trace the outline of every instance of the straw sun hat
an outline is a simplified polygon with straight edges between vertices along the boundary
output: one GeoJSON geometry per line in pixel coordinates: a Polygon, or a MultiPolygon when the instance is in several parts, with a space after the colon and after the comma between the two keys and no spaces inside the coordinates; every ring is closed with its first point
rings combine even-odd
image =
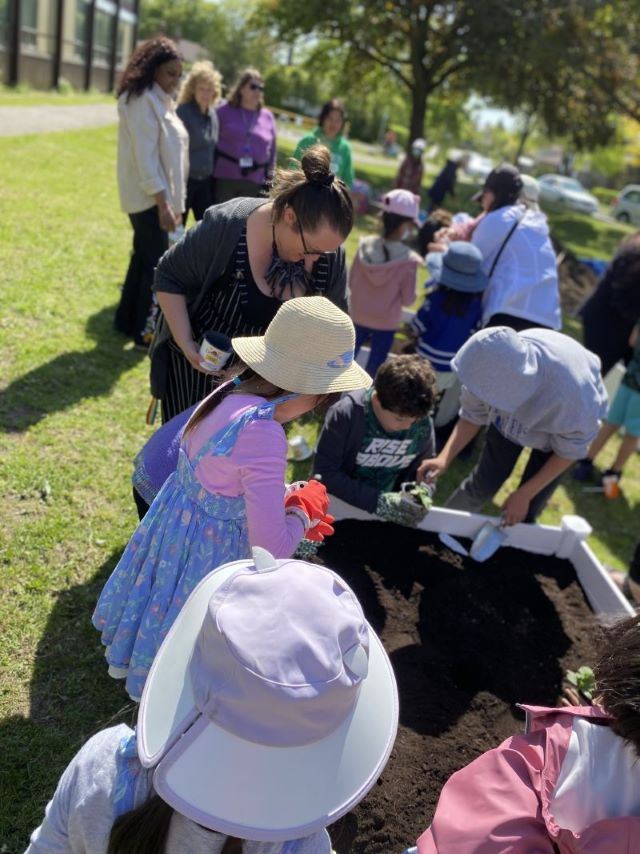
{"type": "Polygon", "coordinates": [[[355,333],[351,319],[328,299],[321,296],[294,298],[285,302],[269,325],[263,336],[232,338],[232,346],[242,361],[271,383],[289,391],[304,394],[322,394],[347,391],[369,387],[372,381],[368,374],[354,361],[355,333]]]}
{"type": "Polygon", "coordinates": [[[392,667],[381,642],[367,622],[355,595],[340,577],[327,568],[294,560],[276,560],[264,549],[253,548],[253,560],[234,561],[211,572],[195,587],[158,651],[143,691],[137,726],[138,755],[144,767],[156,766],[152,783],[158,795],[180,813],[207,828],[245,839],[274,842],[295,839],[321,830],[354,807],[374,785],[390,755],[398,724],[398,695],[392,667]]]}

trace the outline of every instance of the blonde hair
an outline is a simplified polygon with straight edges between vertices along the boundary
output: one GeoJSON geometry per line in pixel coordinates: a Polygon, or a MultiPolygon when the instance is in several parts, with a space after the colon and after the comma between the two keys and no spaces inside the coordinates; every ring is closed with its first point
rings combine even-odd
{"type": "MultiPolygon", "coordinates": [[[[240,90],[250,81],[254,79],[263,83],[263,79],[261,74],[257,69],[249,67],[239,73],[228,95],[228,104],[234,107],[241,107],[242,98],[240,90]]],[[[258,110],[264,106],[263,92],[261,93],[258,105],[258,110]]]]}
{"type": "Polygon", "coordinates": [[[207,83],[213,85],[214,93],[211,106],[215,105],[220,96],[221,90],[222,77],[211,62],[207,60],[195,62],[190,71],[181,88],[178,100],[179,104],[189,103],[195,101],[195,90],[197,86],[202,83],[207,83]]]}

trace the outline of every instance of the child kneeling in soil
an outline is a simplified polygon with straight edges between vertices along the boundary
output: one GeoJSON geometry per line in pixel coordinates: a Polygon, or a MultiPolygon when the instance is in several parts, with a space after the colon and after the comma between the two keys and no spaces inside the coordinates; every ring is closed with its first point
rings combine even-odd
{"type": "Polygon", "coordinates": [[[432,481],[440,475],[484,426],[488,427],[485,443],[479,460],[470,474],[444,504],[455,510],[478,512],[492,498],[511,474],[524,447],[532,450],[518,489],[508,496],[502,507],[504,525],[535,521],[567,468],[583,456],[597,432],[600,420],[605,416],[607,397],[601,377],[599,359],[574,340],[558,332],[537,328],[517,332],[507,326],[482,329],[471,337],[450,363],[462,384],[460,416],[444,448],[434,459],[425,460],[419,467],[418,480],[432,481]]]}
{"type": "Polygon", "coordinates": [[[388,520],[410,525],[416,524],[424,515],[419,508],[415,511],[399,491],[400,483],[415,480],[419,464],[434,453],[435,445],[431,412],[436,390],[434,373],[428,360],[416,355],[401,355],[389,358],[377,371],[372,389],[347,393],[328,410],[319,440],[314,469],[330,493],[346,502],[388,520]]]}
{"type": "Polygon", "coordinates": [[[615,459],[610,468],[603,472],[601,478],[614,478],[616,484],[620,480],[625,465],[637,447],[640,436],[640,326],[636,324],[629,339],[629,344],[633,349],[633,355],[609,410],[606,420],[584,459],[578,461],[573,473],[575,479],[581,481],[592,479],[594,472],[593,462],[609,440],[621,427],[625,427],[625,433],[615,459]]]}
{"type": "Polygon", "coordinates": [[[463,854],[513,852],[604,852],[640,851],[640,623],[639,615],[626,619],[612,629],[595,670],[597,705],[548,708],[523,706],[527,714],[527,733],[506,739],[499,747],[487,752],[453,775],[443,788],[430,828],[417,841],[418,854],[463,854]]]}
{"type": "Polygon", "coordinates": [[[144,689],[135,732],[122,723],[97,733],[84,745],[63,774],[40,827],[33,832],[27,854],[50,854],[54,852],[167,854],[330,854],[331,845],[326,826],[355,807],[375,784],[391,753],[398,725],[398,698],[393,669],[381,642],[367,622],[356,596],[343,580],[330,569],[289,559],[277,561],[264,549],[255,548],[252,559],[232,562],[211,572],[197,585],[161,646],[144,689]]]}

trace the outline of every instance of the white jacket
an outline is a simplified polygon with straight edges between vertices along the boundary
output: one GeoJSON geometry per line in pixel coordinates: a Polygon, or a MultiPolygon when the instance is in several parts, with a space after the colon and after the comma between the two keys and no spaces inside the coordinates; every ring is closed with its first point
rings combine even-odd
{"type": "Polygon", "coordinates": [[[126,213],[137,213],[148,209],[156,204],[153,194],[164,191],[175,213],[184,213],[186,198],[186,184],[189,168],[188,155],[189,139],[187,131],[176,113],[173,99],[156,83],[138,96],[132,95],[127,102],[127,94],[123,93],[118,100],[119,125],[117,170],[121,207],[126,213]]]}

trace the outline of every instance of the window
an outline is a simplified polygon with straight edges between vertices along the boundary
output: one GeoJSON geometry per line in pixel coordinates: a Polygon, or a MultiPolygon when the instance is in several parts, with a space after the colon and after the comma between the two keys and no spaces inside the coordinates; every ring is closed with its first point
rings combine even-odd
{"type": "Polygon", "coordinates": [[[87,0],[76,0],[74,27],[74,52],[75,56],[84,59],[85,58],[87,38],[88,6],[87,0]]]}
{"type": "Polygon", "coordinates": [[[38,11],[38,5],[37,0],[22,0],[21,7],[21,43],[26,46],[36,47],[37,43],[38,11]]]}
{"type": "Polygon", "coordinates": [[[102,64],[108,64],[110,59],[110,51],[113,17],[100,9],[96,9],[95,18],[93,55],[96,62],[102,64]]]}

